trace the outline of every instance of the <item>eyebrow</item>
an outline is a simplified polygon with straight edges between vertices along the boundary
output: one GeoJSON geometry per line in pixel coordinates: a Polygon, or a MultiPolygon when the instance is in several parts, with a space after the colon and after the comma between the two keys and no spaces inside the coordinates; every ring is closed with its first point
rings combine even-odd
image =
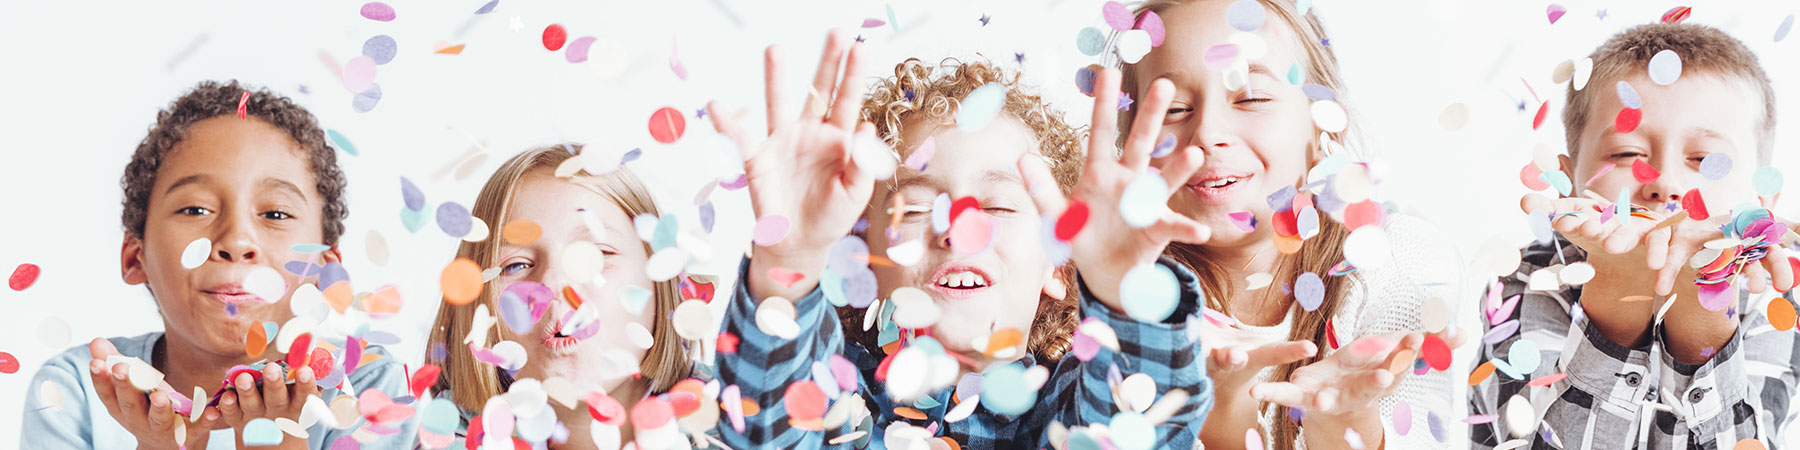
{"type": "Polygon", "coordinates": [[[301,199],[306,199],[305,193],[294,184],[284,180],[273,178],[265,178],[261,183],[264,188],[290,194],[301,199]]]}
{"type": "Polygon", "coordinates": [[[1712,129],[1701,127],[1694,127],[1689,130],[1689,137],[1700,139],[1709,139],[1713,140],[1730,141],[1724,134],[1712,129]]]}
{"type": "Polygon", "coordinates": [[[204,181],[209,178],[205,175],[192,175],[178,179],[169,186],[169,187],[164,190],[164,195],[166,195],[178,188],[191,184],[196,184],[204,181]]]}

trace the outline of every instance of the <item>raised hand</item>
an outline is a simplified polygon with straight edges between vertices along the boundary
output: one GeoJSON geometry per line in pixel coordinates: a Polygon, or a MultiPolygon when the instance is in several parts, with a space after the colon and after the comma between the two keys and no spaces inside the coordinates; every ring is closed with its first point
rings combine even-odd
{"type": "Polygon", "coordinates": [[[1206,343],[1208,376],[1214,383],[1215,396],[1224,395],[1247,395],[1249,384],[1263,368],[1291,363],[1310,357],[1317,353],[1317,345],[1309,341],[1264,341],[1244,331],[1235,328],[1217,325],[1208,320],[1202,322],[1200,340],[1206,343]]]}
{"type": "Polygon", "coordinates": [[[754,299],[777,295],[793,299],[811,290],[826,262],[830,246],[850,231],[870,198],[874,177],[850,158],[856,142],[874,142],[872,125],[857,123],[864,87],[858,62],[861,48],[839,31],[830,34],[805,105],[797,117],[783,108],[782,59],[776,46],[766,50],[765,73],[768,135],[759,137],[741,129],[718,101],[708,105],[708,111],[717,130],[736,141],[743,152],[749,195],[757,218],[780,216],[788,220],[789,232],[777,243],[755,247],[747,282],[754,299]],[[788,285],[771,278],[770,271],[804,274],[804,278],[788,285]]]}
{"type": "Polygon", "coordinates": [[[129,382],[129,369],[126,363],[117,363],[108,367],[105,362],[110,356],[119,355],[115,347],[105,338],[96,338],[90,345],[90,374],[98,396],[111,416],[137,439],[139,449],[173,450],[182,448],[176,437],[178,428],[185,427],[185,444],[188,448],[205,449],[211,429],[217,424],[219,414],[209,408],[198,422],[188,423],[186,418],[174,411],[174,402],[168,393],[175,391],[167,382],[161,383],[159,388],[146,395],[129,382]]]}
{"type": "MultiPolygon", "coordinates": [[[[1181,186],[1204,163],[1204,156],[1196,147],[1187,147],[1165,161],[1158,176],[1148,170],[1152,152],[1161,133],[1161,124],[1173,94],[1173,84],[1167,80],[1155,80],[1141,101],[1121,157],[1114,157],[1120,76],[1116,69],[1106,68],[1096,76],[1095,99],[1085,165],[1079,182],[1072,195],[1073,200],[1085,203],[1089,213],[1087,223],[1070,241],[1071,259],[1087,286],[1101,302],[1118,311],[1123,311],[1120,295],[1121,280],[1126,272],[1139,265],[1153,263],[1170,242],[1205,243],[1211,235],[1210,228],[1166,208],[1165,204],[1174,189],[1166,189],[1157,207],[1162,211],[1154,221],[1142,227],[1129,224],[1120,209],[1121,197],[1132,183],[1142,177],[1160,177],[1165,186],[1181,186]]],[[[1036,154],[1027,154],[1019,161],[1019,168],[1039,210],[1060,215],[1073,202],[1060,194],[1048,168],[1036,154]]]]}
{"type": "MultiPolygon", "coordinates": [[[[1306,410],[1308,418],[1341,419],[1368,413],[1378,407],[1379,399],[1395,394],[1403,376],[1410,372],[1427,334],[1423,332],[1397,332],[1357,340],[1321,360],[1296,369],[1286,382],[1262,382],[1251,388],[1250,394],[1254,399],[1306,410]]],[[[1446,333],[1446,343],[1452,348],[1458,347],[1466,338],[1459,333],[1446,333]]]]}
{"type": "MultiPolygon", "coordinates": [[[[239,447],[244,448],[243,436],[246,424],[254,419],[263,418],[272,419],[283,418],[298,421],[307,398],[319,392],[313,372],[309,366],[301,366],[297,371],[294,385],[289,387],[278,365],[272,363],[264,366],[260,388],[249,373],[241,373],[233,381],[234,390],[223,393],[216,408],[222,422],[234,429],[239,447]]],[[[288,436],[283,439],[279,448],[306,448],[306,440],[288,436]]]]}

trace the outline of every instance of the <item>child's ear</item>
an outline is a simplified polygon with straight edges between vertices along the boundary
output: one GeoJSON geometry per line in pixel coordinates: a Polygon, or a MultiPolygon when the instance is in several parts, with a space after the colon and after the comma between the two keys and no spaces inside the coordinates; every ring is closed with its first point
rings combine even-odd
{"type": "Polygon", "coordinates": [[[341,263],[342,261],[341,253],[337,246],[334,244],[331,248],[321,253],[324,263],[341,263]]]}
{"type": "Polygon", "coordinates": [[[1049,271],[1046,281],[1042,289],[1042,293],[1056,300],[1061,301],[1067,299],[1068,285],[1066,280],[1062,280],[1064,272],[1053,266],[1049,271]]]}
{"type": "MultiPolygon", "coordinates": [[[[1574,163],[1567,154],[1559,154],[1557,157],[1560,171],[1562,171],[1571,182],[1575,184],[1581,184],[1576,181],[1575,174],[1574,163]]],[[[1578,196],[1574,191],[1579,189],[1572,189],[1569,197],[1574,197],[1578,196]]]]}
{"type": "Polygon", "coordinates": [[[144,245],[142,238],[127,233],[123,242],[121,252],[121,276],[124,282],[131,285],[147,283],[147,274],[144,267],[143,251],[144,245]]]}

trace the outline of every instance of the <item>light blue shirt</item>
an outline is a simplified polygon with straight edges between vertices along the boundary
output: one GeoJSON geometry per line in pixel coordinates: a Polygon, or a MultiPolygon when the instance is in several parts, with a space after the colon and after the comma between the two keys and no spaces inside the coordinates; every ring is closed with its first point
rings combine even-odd
{"type": "MultiPolygon", "coordinates": [[[[21,449],[128,449],[137,447],[137,439],[109,414],[97,394],[88,370],[90,354],[85,344],[70,349],[48,360],[30,382],[19,441],[21,449]],[[64,401],[60,411],[44,409],[45,403],[40,397],[40,386],[47,383],[60,391],[64,401]]],[[[378,346],[371,346],[364,350],[385,356],[360,367],[350,376],[350,385],[359,392],[373,388],[396,398],[409,395],[403,366],[378,346]]],[[[150,361],[156,342],[164,335],[160,331],[134,337],[108,338],[122,355],[150,361]]],[[[416,439],[418,415],[401,424],[399,433],[380,437],[360,448],[367,449],[410,449],[416,439]]],[[[361,424],[341,430],[329,428],[323,424],[317,424],[308,429],[310,449],[326,450],[341,437],[347,439],[361,424]]],[[[228,428],[211,432],[207,450],[229,450],[235,448],[234,430],[228,428]]],[[[323,388],[320,397],[328,401],[342,393],[334,388],[323,388]]],[[[195,399],[202,404],[208,399],[195,399]]]]}

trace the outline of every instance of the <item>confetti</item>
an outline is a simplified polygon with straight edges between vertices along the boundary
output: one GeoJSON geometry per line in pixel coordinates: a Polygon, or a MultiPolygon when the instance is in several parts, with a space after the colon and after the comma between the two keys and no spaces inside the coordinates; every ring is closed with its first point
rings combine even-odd
{"type": "Polygon", "coordinates": [[[241,433],[244,445],[251,446],[271,446],[280,444],[284,436],[273,420],[258,417],[245,424],[241,433]]]}
{"type": "Polygon", "coordinates": [[[433,42],[433,54],[459,55],[465,48],[466,44],[457,44],[453,45],[446,41],[440,41],[442,40],[433,42]]]}
{"type": "Polygon", "coordinates": [[[1615,132],[1622,134],[1628,134],[1633,132],[1639,126],[1642,116],[1641,110],[1633,108],[1622,108],[1615,118],[1615,132]]]}
{"type": "Polygon", "coordinates": [[[376,61],[368,56],[358,56],[346,61],[343,68],[341,81],[346,90],[351,93],[360,93],[371,89],[376,75],[376,61]]]}
{"type": "Polygon", "coordinates": [[[1347,126],[1347,119],[1345,111],[1337,102],[1330,100],[1320,100],[1312,103],[1311,110],[1314,123],[1323,131],[1334,133],[1342,132],[1347,126]]]}
{"type": "Polygon", "coordinates": [[[635,346],[640,349],[650,349],[654,344],[654,338],[649,330],[641,324],[636,322],[629,322],[626,327],[626,332],[628,340],[635,346]]]}
{"type": "Polygon", "coordinates": [[[1141,322],[1150,323],[1160,323],[1176,309],[1180,294],[1179,282],[1173,272],[1163,265],[1154,263],[1146,263],[1134,267],[1127,272],[1121,280],[1120,299],[1127,315],[1141,322]]]}
{"type": "Polygon", "coordinates": [[[1439,124],[1442,129],[1453,132],[1461,130],[1468,122],[1470,112],[1468,106],[1463,103],[1454,103],[1447,106],[1440,112],[1439,119],[1439,124]]]}
{"type": "Polygon", "coordinates": [[[1089,219],[1089,209],[1085,202],[1078,200],[1073,200],[1058,218],[1055,223],[1054,230],[1054,237],[1059,241],[1067,242],[1073,239],[1083,228],[1089,219]]]}
{"type": "Polygon", "coordinates": [[[515,219],[505,224],[502,229],[501,234],[502,238],[509,244],[517,246],[524,246],[536,241],[541,236],[542,230],[540,226],[535,222],[528,219],[515,219]]]}
{"type": "Polygon", "coordinates": [[[251,269],[246,275],[242,284],[245,291],[258,297],[260,301],[272,303],[280,300],[287,289],[286,283],[281,274],[274,269],[264,266],[258,266],[251,269]]]}
{"type": "MultiPolygon", "coordinates": [[[[1364,269],[1377,269],[1386,266],[1391,260],[1393,255],[1391,249],[1389,238],[1384,229],[1378,226],[1365,226],[1352,231],[1343,244],[1343,252],[1346,259],[1351,265],[1364,269]]],[[[1513,268],[1517,265],[1515,261],[1513,268]]]]}
{"type": "Polygon", "coordinates": [[[1026,381],[1026,370],[1018,364],[999,364],[998,367],[992,368],[982,374],[981,383],[980,404],[999,414],[1018,415],[1030,409],[1036,402],[1036,392],[1026,381]]]}
{"type": "Polygon", "coordinates": [[[672,144],[681,138],[685,131],[685,116],[681,111],[671,107],[664,107],[655,111],[651,116],[648,123],[649,131],[653,139],[664,144],[672,144]]]}
{"type": "Polygon", "coordinates": [[[457,258],[445,267],[440,278],[441,289],[445,300],[453,305],[462,305],[470,303],[478,297],[483,284],[481,272],[481,268],[472,260],[465,258],[457,258]]]}
{"type": "Polygon", "coordinates": [[[683,301],[674,311],[671,320],[677,334],[686,340],[701,340],[718,334],[717,322],[712,312],[704,301],[691,299],[683,301]]]}
{"type": "Polygon", "coordinates": [[[983,128],[996,118],[1004,104],[1007,94],[1005,86],[998,83],[989,83],[975,89],[962,99],[959,109],[956,113],[955,118],[958,128],[966,132],[974,132],[983,128]]]}
{"type": "Polygon", "coordinates": [[[1546,101],[1541,103],[1533,119],[1532,125],[1532,129],[1535,130],[1539,129],[1548,116],[1548,102],[1546,101]]]}
{"type": "Polygon", "coordinates": [[[1595,274],[1595,269],[1589,264],[1585,262],[1577,262],[1567,266],[1558,273],[1558,278],[1565,284],[1575,286],[1582,285],[1589,281],[1591,281],[1595,274]]]}
{"type": "Polygon", "coordinates": [[[1688,190],[1682,197],[1679,202],[1685,212],[1694,220],[1706,220],[1710,217],[1710,213],[1698,188],[1688,190]]]}
{"type": "Polygon", "coordinates": [[[1616,82],[1616,88],[1617,94],[1621,102],[1625,107],[1633,109],[1641,109],[1642,105],[1641,98],[1631,84],[1623,80],[1616,82]]]}
{"type": "Polygon", "coordinates": [[[356,95],[352,102],[353,109],[360,113],[365,113],[371,111],[379,102],[382,97],[382,92],[378,84],[371,84],[368,90],[362,92],[356,95]]]}
{"type": "Polygon", "coordinates": [[[384,65],[390,62],[395,58],[398,48],[397,42],[391,37],[387,35],[376,35],[365,41],[362,47],[362,55],[371,59],[376,65],[384,65]]]}
{"type": "Polygon", "coordinates": [[[1685,6],[1679,6],[1671,9],[1661,16],[1661,22],[1666,23],[1679,23],[1690,17],[1693,8],[1685,6]]]}
{"type": "Polygon", "coordinates": [[[1757,194],[1766,197],[1772,197],[1778,194],[1782,189],[1784,182],[1783,176],[1779,170],[1772,166],[1767,166],[1759,169],[1752,175],[1752,185],[1757,194]]]}
{"type": "Polygon", "coordinates": [[[1076,78],[1076,86],[1080,92],[1090,97],[1094,95],[1093,85],[1094,85],[1098,70],[1096,65],[1091,65],[1077,69],[1076,78]]]}
{"type": "Polygon", "coordinates": [[[753,230],[753,242],[759,246],[766,246],[773,245],[781,241],[789,233],[790,223],[786,217],[778,214],[771,214],[758,219],[753,230]]]}
{"type": "Polygon", "coordinates": [[[1166,202],[1169,196],[1169,187],[1160,175],[1147,173],[1140,175],[1125,188],[1121,195],[1119,206],[1121,217],[1128,225],[1138,228],[1146,227],[1156,222],[1167,209],[1166,202]]]}
{"type": "Polygon", "coordinates": [[[1567,11],[1566,7],[1559,4],[1549,4],[1546,12],[1549,23],[1553,25],[1565,15],[1567,11]]]}
{"type": "Polygon", "coordinates": [[[1173,152],[1177,144],[1177,140],[1173,134],[1165,134],[1163,138],[1152,151],[1151,157],[1156,158],[1167,156],[1173,152]]]}
{"type": "Polygon", "coordinates": [[[1795,21],[1795,14],[1789,14],[1778,26],[1774,34],[1773,41],[1780,42],[1784,40],[1791,30],[1795,21]]]}
{"type": "Polygon", "coordinates": [[[1781,297],[1775,297],[1769,302],[1766,312],[1769,321],[1774,328],[1780,331],[1788,331],[1792,329],[1796,326],[1796,309],[1790,301],[1781,297]]]}
{"type": "Polygon", "coordinates": [[[1152,403],[1156,394],[1156,383],[1148,374],[1138,373],[1126,377],[1115,387],[1115,394],[1124,403],[1123,408],[1132,412],[1141,413],[1148,409],[1152,403]]]}
{"type": "Polygon", "coordinates": [[[585,36],[576,39],[568,44],[565,53],[565,58],[568,63],[580,63],[588,60],[591,47],[598,40],[590,36],[585,36]]]}
{"type": "Polygon", "coordinates": [[[797,336],[800,331],[799,327],[795,320],[795,311],[792,303],[784,298],[775,296],[771,296],[763,300],[757,307],[755,315],[755,323],[758,329],[768,335],[784,339],[792,339],[797,336]]]}
{"type": "Polygon", "coordinates": [[[1704,157],[1700,164],[1699,169],[1700,174],[1708,180],[1716,181],[1722,179],[1730,173],[1734,165],[1730,155],[1722,152],[1711,153],[1704,157]]]}
{"type": "Polygon", "coordinates": [[[1154,11],[1146,10],[1139,15],[1133,27],[1134,29],[1146,32],[1150,38],[1152,47],[1160,47],[1166,39],[1166,30],[1163,22],[1159,14],[1154,11]]]}
{"type": "Polygon", "coordinates": [[[392,7],[384,3],[378,2],[370,2],[363,5],[360,10],[360,14],[367,19],[385,22],[394,20],[396,16],[395,12],[392,7]]]}
{"type": "Polygon", "coordinates": [[[927,293],[916,288],[910,287],[899,287],[889,294],[889,300],[895,307],[891,319],[899,328],[912,329],[926,329],[935,324],[941,317],[942,311],[927,293]]]}
{"type": "Polygon", "coordinates": [[[1649,78],[1656,84],[1666,86],[1673,84],[1680,76],[1682,72],[1682,62],[1678,54],[1668,48],[1656,53],[1649,62],[1648,69],[1649,78]]]}
{"type": "Polygon", "coordinates": [[[1583,89],[1588,82],[1590,81],[1593,67],[1593,62],[1592,58],[1584,58],[1575,63],[1571,82],[1574,89],[1578,91],[1583,89]]]}
{"type": "Polygon", "coordinates": [[[976,254],[986,250],[993,239],[995,229],[989,215],[984,214],[965,214],[954,220],[949,235],[949,241],[953,250],[957,255],[964,256],[976,254]]]}
{"type": "Polygon", "coordinates": [[[1504,407],[1504,415],[1508,429],[1514,437],[1527,436],[1536,426],[1536,415],[1533,408],[1528,399],[1522,395],[1516,393],[1506,403],[1504,407]]]}
{"type": "Polygon", "coordinates": [[[934,156],[936,148],[935,141],[935,137],[928,137],[922,143],[909,154],[905,161],[904,165],[909,168],[915,171],[924,171],[930,159],[934,156]]]}
{"type": "Polygon", "coordinates": [[[240,119],[247,119],[247,103],[250,93],[247,91],[242,94],[239,102],[237,110],[240,119]]]}
{"type": "Polygon", "coordinates": [[[1087,27],[1078,32],[1076,43],[1077,48],[1081,53],[1087,56],[1097,56],[1103,51],[1105,43],[1106,37],[1098,28],[1092,27],[1087,27]]]}
{"type": "Polygon", "coordinates": [[[1251,32],[1260,29],[1265,23],[1266,12],[1261,4],[1255,0],[1238,0],[1228,7],[1226,21],[1234,28],[1240,31],[1251,32]]]}
{"type": "Polygon", "coordinates": [[[1300,275],[1295,281],[1293,294],[1305,311],[1312,312],[1319,308],[1324,298],[1325,288],[1322,279],[1316,274],[1309,271],[1300,275]]]}
{"type": "Polygon", "coordinates": [[[784,393],[783,398],[784,405],[790,417],[803,420],[823,418],[826,407],[826,399],[822,391],[812,380],[802,380],[789,385],[784,393]]]}
{"type": "Polygon", "coordinates": [[[1392,407],[1390,416],[1394,430],[1401,436],[1409,434],[1413,422],[1412,417],[1413,417],[1411,405],[1405,399],[1397,399],[1393,407],[1392,407]]]}
{"type": "Polygon", "coordinates": [[[455,202],[446,202],[439,205],[435,215],[438,226],[446,235],[460,238],[471,233],[474,220],[467,208],[455,202]]]}
{"type": "Polygon", "coordinates": [[[1225,44],[1218,44],[1208,47],[1203,54],[1203,63],[1207,68],[1217,71],[1224,71],[1232,68],[1235,62],[1239,60],[1240,54],[1240,49],[1238,45],[1227,43],[1225,44]]]}
{"type": "Polygon", "coordinates": [[[190,270],[198,267],[205,263],[211,254],[212,242],[207,238],[201,238],[192,242],[184,249],[180,260],[182,267],[190,270]]]}
{"type": "Polygon", "coordinates": [[[1642,159],[1634,159],[1632,165],[1632,173],[1635,180],[1641,184],[1650,184],[1659,178],[1661,174],[1658,170],[1648,164],[1642,159]]]}
{"type": "Polygon", "coordinates": [[[1102,16],[1106,22],[1115,30],[1121,32],[1130,30],[1134,22],[1132,15],[1126,6],[1116,1],[1109,1],[1102,6],[1102,16]]]}
{"type": "Polygon", "coordinates": [[[40,267],[34,264],[26,263],[17,266],[10,276],[8,282],[9,288],[15,291],[22,291],[28,288],[34,284],[38,278],[40,273],[40,267]]]}
{"type": "Polygon", "coordinates": [[[1130,30],[1119,35],[1114,45],[1114,52],[1124,64],[1135,64],[1153,48],[1152,42],[1148,33],[1142,30],[1130,30]]]}
{"type": "Polygon", "coordinates": [[[544,47],[550,51],[558,51],[563,47],[567,37],[567,33],[564,27],[559,24],[551,24],[544,29],[541,39],[544,47]]]}

